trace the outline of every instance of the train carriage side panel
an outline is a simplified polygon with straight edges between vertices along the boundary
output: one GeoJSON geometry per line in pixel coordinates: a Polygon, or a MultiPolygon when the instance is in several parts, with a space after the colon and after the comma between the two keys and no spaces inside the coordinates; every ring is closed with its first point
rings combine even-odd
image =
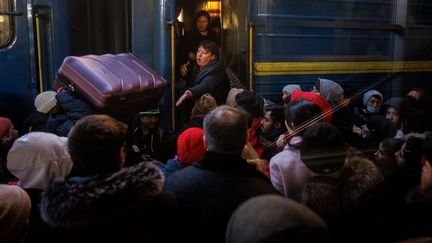
{"type": "Polygon", "coordinates": [[[0,70],[1,74],[0,83],[0,116],[5,116],[11,118],[17,128],[20,129],[24,120],[32,111],[34,98],[39,92],[51,89],[55,71],[60,65],[63,58],[69,54],[69,31],[67,9],[67,4],[68,0],[57,0],[29,1],[20,0],[18,1],[2,1],[9,4],[9,8],[0,10],[4,11],[0,17],[9,19],[10,25],[6,28],[10,28],[12,35],[12,39],[5,45],[0,48],[0,70]]]}
{"type": "MultiPolygon", "coordinates": [[[[406,26],[401,17],[395,16],[401,7],[390,1],[383,1],[379,2],[366,0],[349,1],[337,0],[319,1],[315,0],[301,1],[296,0],[282,1],[273,1],[253,0],[251,4],[249,19],[253,30],[253,90],[275,101],[280,101],[281,88],[288,83],[300,83],[304,90],[311,89],[313,82],[319,77],[331,79],[343,85],[348,84],[362,90],[380,80],[390,79],[395,82],[384,82],[374,87],[392,96],[399,95],[406,89],[402,84],[409,81],[423,79],[432,69],[432,62],[423,55],[417,55],[408,62],[407,57],[408,43],[406,33],[406,26]],[[393,75],[401,71],[410,75],[393,75]],[[412,75],[414,71],[417,75],[412,75]]],[[[410,37],[415,39],[420,35],[410,37]]]]}

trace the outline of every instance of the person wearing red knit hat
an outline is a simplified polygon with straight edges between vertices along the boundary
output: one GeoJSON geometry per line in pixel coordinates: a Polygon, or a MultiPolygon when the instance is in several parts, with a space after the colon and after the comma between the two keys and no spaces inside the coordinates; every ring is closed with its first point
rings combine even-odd
{"type": "Polygon", "coordinates": [[[166,166],[162,169],[162,171],[166,177],[171,173],[178,170],[182,169],[193,164],[193,162],[200,160],[205,153],[205,149],[203,137],[204,133],[202,128],[196,127],[191,127],[182,132],[177,139],[177,155],[172,159],[167,160],[166,166]]]}
{"type": "Polygon", "coordinates": [[[193,127],[186,130],[178,137],[177,144],[177,151],[179,160],[184,164],[191,165],[195,161],[199,160],[203,155],[205,153],[205,149],[203,139],[203,129],[201,128],[193,127]]]}
{"type": "Polygon", "coordinates": [[[313,92],[299,91],[293,91],[291,95],[291,102],[294,102],[300,100],[307,100],[312,102],[320,107],[323,113],[324,117],[323,116],[323,121],[330,123],[331,123],[332,119],[332,113],[330,104],[323,97],[318,94],[313,92]]]}

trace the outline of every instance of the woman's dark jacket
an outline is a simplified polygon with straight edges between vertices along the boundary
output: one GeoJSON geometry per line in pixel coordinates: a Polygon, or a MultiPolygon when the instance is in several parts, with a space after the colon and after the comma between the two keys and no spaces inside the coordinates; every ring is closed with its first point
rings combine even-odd
{"type": "Polygon", "coordinates": [[[192,79],[195,80],[193,86],[189,88],[193,95],[194,100],[197,99],[206,93],[210,94],[215,98],[218,105],[225,104],[228,93],[230,89],[230,84],[226,74],[225,67],[225,59],[222,51],[219,51],[219,58],[218,58],[205,65],[200,71],[199,66],[195,66],[193,76],[192,74],[192,79]]]}

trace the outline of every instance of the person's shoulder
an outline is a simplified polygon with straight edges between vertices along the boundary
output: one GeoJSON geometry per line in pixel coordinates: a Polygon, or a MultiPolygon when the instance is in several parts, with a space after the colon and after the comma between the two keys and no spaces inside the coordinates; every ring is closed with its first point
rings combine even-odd
{"type": "Polygon", "coordinates": [[[187,166],[181,169],[175,171],[169,174],[166,179],[166,184],[173,183],[173,182],[176,183],[176,182],[186,180],[191,178],[195,174],[200,173],[198,172],[202,169],[196,167],[192,165],[193,166],[187,166]]]}
{"type": "Polygon", "coordinates": [[[220,45],[220,41],[216,34],[213,30],[209,29],[207,35],[205,37],[206,40],[209,40],[214,42],[218,44],[219,47],[220,45]]]}
{"type": "Polygon", "coordinates": [[[188,38],[196,38],[201,35],[199,33],[196,29],[189,29],[191,30],[187,30],[184,35],[184,40],[186,41],[190,41],[192,40],[188,38]]]}

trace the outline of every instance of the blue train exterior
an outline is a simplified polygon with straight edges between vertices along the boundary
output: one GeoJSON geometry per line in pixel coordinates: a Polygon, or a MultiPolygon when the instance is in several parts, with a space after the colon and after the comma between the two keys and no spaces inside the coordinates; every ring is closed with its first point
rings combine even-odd
{"type": "Polygon", "coordinates": [[[317,77],[332,79],[341,84],[354,86],[360,91],[380,80],[388,79],[375,87],[387,96],[404,96],[406,91],[413,87],[430,87],[429,82],[432,69],[431,55],[432,51],[431,41],[432,31],[430,27],[432,16],[432,5],[423,1],[381,1],[361,0],[353,1],[331,0],[311,0],[307,1],[295,0],[275,1],[253,0],[250,4],[250,28],[252,41],[251,86],[257,92],[278,101],[281,88],[288,83],[298,83],[308,91],[317,77]]]}
{"type": "Polygon", "coordinates": [[[0,14],[0,16],[3,20],[7,19],[8,24],[3,26],[2,31],[8,31],[8,38],[5,38],[0,49],[0,116],[10,117],[19,129],[22,122],[29,114],[33,108],[33,101],[35,96],[42,91],[52,89],[53,76],[65,57],[70,54],[69,17],[68,5],[66,0],[42,0],[26,1],[18,0],[16,1],[3,1],[5,5],[0,14]]]}

